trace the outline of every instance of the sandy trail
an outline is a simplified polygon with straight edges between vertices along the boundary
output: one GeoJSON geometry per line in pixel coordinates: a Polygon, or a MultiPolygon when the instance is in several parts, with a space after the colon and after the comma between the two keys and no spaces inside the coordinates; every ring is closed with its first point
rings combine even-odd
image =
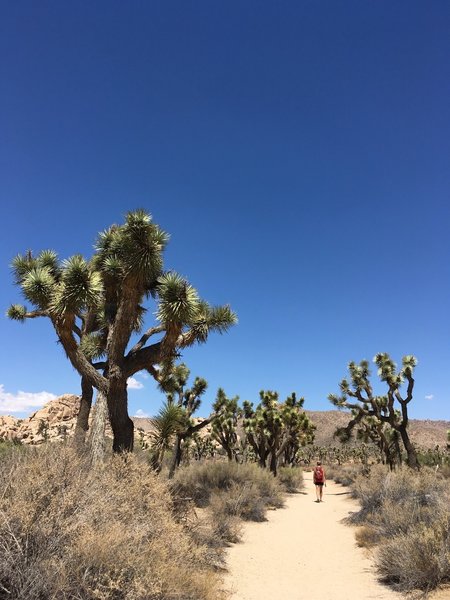
{"type": "Polygon", "coordinates": [[[354,537],[354,529],[340,522],[349,512],[358,510],[358,503],[348,497],[348,489],[329,481],[324,491],[324,503],[316,503],[311,473],[305,473],[305,493],[289,495],[284,509],[269,512],[267,523],[245,523],[242,543],[236,544],[227,550],[228,573],[225,579],[225,586],[232,600],[397,600],[403,597],[378,583],[370,560],[363,549],[357,547],[354,537]]]}

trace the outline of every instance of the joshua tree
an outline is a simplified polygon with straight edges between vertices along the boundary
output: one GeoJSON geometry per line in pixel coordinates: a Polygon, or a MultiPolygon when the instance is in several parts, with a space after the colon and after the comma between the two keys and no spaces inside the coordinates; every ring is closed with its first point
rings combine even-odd
{"type": "Polygon", "coordinates": [[[387,395],[375,396],[369,379],[370,375],[369,363],[365,360],[361,361],[359,365],[353,362],[349,363],[350,382],[345,379],[340,382],[341,395],[329,394],[329,399],[337,408],[346,408],[352,411],[352,418],[345,429],[348,434],[364,420],[373,416],[378,422],[385,423],[400,435],[407,454],[407,463],[411,468],[420,469],[416,451],[408,436],[408,404],[412,400],[414,384],[413,373],[418,360],[412,355],[404,356],[402,360],[402,368],[397,372],[397,367],[388,354],[380,353],[375,356],[374,361],[378,368],[378,374],[381,380],[388,385],[387,395]],[[406,396],[401,396],[400,389],[406,379],[407,387],[406,396]],[[396,402],[400,405],[400,410],[396,409],[396,402]]]}
{"type": "Polygon", "coordinates": [[[290,456],[294,448],[296,453],[300,446],[310,440],[313,433],[313,427],[308,418],[301,411],[304,399],[297,400],[295,394],[291,395],[282,406],[278,401],[278,393],[271,391],[260,391],[261,402],[254,411],[252,404],[246,401],[243,406],[244,414],[244,427],[247,439],[258,458],[260,466],[266,467],[268,462],[271,472],[276,476],[279,457],[285,452],[290,456]]]}
{"type": "Polygon", "coordinates": [[[316,427],[303,410],[304,397],[297,399],[295,393],[292,393],[281,407],[281,411],[284,429],[283,441],[277,455],[283,457],[283,461],[285,465],[294,465],[297,459],[297,454],[300,448],[314,441],[314,434],[316,427]]]}
{"type": "Polygon", "coordinates": [[[168,403],[173,404],[179,408],[183,414],[183,418],[182,423],[175,433],[175,440],[173,450],[172,462],[169,471],[169,478],[172,478],[176,469],[181,463],[183,452],[183,448],[190,440],[195,435],[201,430],[211,423],[216,414],[214,413],[207,418],[197,423],[193,422],[192,415],[199,409],[201,402],[201,397],[206,391],[207,387],[207,383],[205,379],[198,377],[195,378],[192,388],[184,389],[191,373],[185,364],[174,365],[170,363],[162,369],[160,377],[160,388],[167,393],[167,399],[168,403]]]}
{"type": "Polygon", "coordinates": [[[154,469],[158,472],[161,470],[163,459],[166,451],[172,447],[174,437],[186,428],[186,416],[182,407],[167,400],[160,410],[158,416],[151,420],[154,430],[153,434],[152,455],[151,461],[154,469]]]}
{"type": "Polygon", "coordinates": [[[61,263],[54,252],[43,252],[36,259],[30,254],[15,257],[13,264],[16,282],[20,286],[25,297],[35,308],[30,311],[19,305],[11,306],[7,315],[19,321],[42,316],[49,318],[71,363],[89,385],[95,388],[106,397],[110,422],[114,434],[113,451],[131,451],[133,447],[133,423],[127,413],[127,379],[138,371],[147,370],[154,378],[159,379],[159,365],[172,361],[183,348],[206,341],[211,331],[224,332],[237,321],[229,306],[213,307],[199,298],[195,289],[182,277],[175,272],[163,272],[163,252],[169,236],[152,222],[150,214],[142,210],[128,213],[124,225],[114,225],[99,235],[94,256],[88,261],[78,254],[61,263]],[[133,333],[143,328],[147,308],[142,304],[149,298],[155,299],[157,322],[147,329],[133,346],[129,348],[130,339],[133,333]],[[98,356],[104,357],[102,361],[94,362],[98,356]]]}
{"type": "Polygon", "coordinates": [[[238,453],[238,440],[237,429],[238,419],[241,413],[238,404],[239,397],[228,398],[222,388],[219,388],[213,408],[217,415],[212,422],[212,438],[221,445],[227,454],[228,460],[232,461],[233,459],[237,461],[238,453]]]}

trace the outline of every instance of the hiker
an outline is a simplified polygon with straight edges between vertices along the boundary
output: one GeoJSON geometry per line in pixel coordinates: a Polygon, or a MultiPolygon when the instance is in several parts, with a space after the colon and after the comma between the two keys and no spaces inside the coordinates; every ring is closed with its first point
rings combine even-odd
{"type": "Polygon", "coordinates": [[[317,465],[314,469],[313,474],[313,480],[315,485],[317,502],[322,502],[323,488],[324,484],[326,487],[326,481],[325,472],[320,461],[318,460],[317,465]]]}

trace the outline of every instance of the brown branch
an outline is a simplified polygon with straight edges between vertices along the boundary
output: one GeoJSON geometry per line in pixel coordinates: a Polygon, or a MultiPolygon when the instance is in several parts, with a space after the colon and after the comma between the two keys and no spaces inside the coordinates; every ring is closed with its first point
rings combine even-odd
{"type": "Polygon", "coordinates": [[[90,384],[103,393],[107,393],[108,385],[107,379],[98,373],[95,367],[90,363],[81,350],[73,335],[73,330],[75,315],[53,320],[55,329],[71,363],[78,373],[86,378],[90,384]]]}
{"type": "Polygon", "coordinates": [[[31,319],[39,317],[44,317],[44,316],[48,317],[50,316],[48,312],[43,310],[34,310],[36,311],[31,311],[26,313],[24,316],[24,318],[29,318],[31,319]]]}
{"type": "Polygon", "coordinates": [[[161,341],[152,345],[144,347],[136,352],[130,352],[125,359],[123,368],[128,378],[137,372],[142,370],[146,370],[153,375],[152,369],[154,368],[154,365],[159,364],[163,358],[161,347],[162,343],[161,341]]]}
{"type": "Polygon", "coordinates": [[[127,356],[138,351],[143,348],[146,343],[151,336],[161,332],[165,331],[165,327],[162,325],[158,325],[160,326],[155,326],[150,328],[144,333],[140,339],[130,351],[127,356]]]}

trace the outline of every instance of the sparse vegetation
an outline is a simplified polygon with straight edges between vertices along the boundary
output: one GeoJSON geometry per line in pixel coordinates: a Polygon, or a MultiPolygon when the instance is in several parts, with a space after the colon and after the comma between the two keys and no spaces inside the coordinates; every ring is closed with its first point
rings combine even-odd
{"type": "Polygon", "coordinates": [[[220,538],[224,543],[238,541],[240,532],[239,520],[263,521],[268,507],[280,508],[283,504],[283,493],[281,485],[269,472],[251,463],[243,464],[227,461],[218,461],[201,464],[194,464],[190,466],[181,468],[177,471],[172,484],[174,492],[177,496],[184,496],[192,498],[196,506],[207,509],[211,525],[214,532],[215,544],[220,538]]]}
{"type": "Polygon", "coordinates": [[[174,519],[171,496],[167,487],[150,469],[133,457],[114,457],[101,469],[90,468],[89,462],[64,445],[47,444],[39,448],[9,453],[0,463],[0,486],[3,491],[0,501],[0,599],[39,600],[54,598],[69,600],[214,600],[220,597],[218,579],[209,563],[210,558],[208,549],[194,541],[188,530],[174,519]]]}
{"type": "Polygon", "coordinates": [[[357,532],[358,543],[369,546],[378,545],[376,564],[381,577],[399,590],[408,591],[418,589],[427,591],[434,588],[441,583],[450,581],[450,486],[447,480],[442,477],[433,470],[425,469],[418,473],[404,468],[394,472],[388,472],[382,465],[371,468],[370,477],[358,476],[353,485],[354,493],[361,503],[361,509],[350,517],[350,522],[363,526],[357,532]]]}

